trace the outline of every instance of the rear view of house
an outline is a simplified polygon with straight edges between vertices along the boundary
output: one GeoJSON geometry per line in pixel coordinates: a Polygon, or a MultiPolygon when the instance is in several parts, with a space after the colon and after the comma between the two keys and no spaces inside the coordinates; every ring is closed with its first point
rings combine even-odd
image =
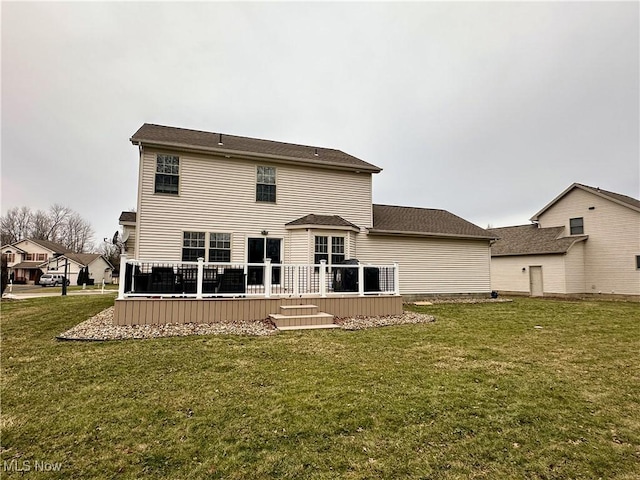
{"type": "MultiPolygon", "coordinates": [[[[123,212],[120,222],[126,233],[129,257],[150,260],[195,261],[199,256],[210,262],[260,263],[267,257],[275,264],[317,264],[324,259],[329,266],[354,258],[367,263],[401,264],[400,289],[402,295],[490,293],[490,233],[444,210],[376,205],[372,204],[373,176],[382,170],[378,167],[338,150],[145,124],[130,139],[140,150],[140,173],[137,212],[123,212]]],[[[248,281],[262,281],[255,275],[249,274],[248,281]]]]}
{"type": "MultiPolygon", "coordinates": [[[[381,168],[338,150],[155,125],[144,124],[130,139],[139,148],[139,175],[137,212],[123,212],[120,218],[129,266],[121,298],[158,292],[188,298],[243,296],[302,298],[306,296],[365,296],[373,301],[373,296],[407,296],[477,294],[486,296],[491,292],[489,270],[491,233],[444,210],[372,204],[373,178],[381,168]]],[[[402,306],[398,298],[393,311],[402,306]]]]}
{"type": "Polygon", "coordinates": [[[632,296],[640,296],[640,201],[631,197],[577,183],[574,183],[532,217],[533,224],[493,229],[489,230],[500,239],[492,246],[492,261],[491,268],[492,288],[504,292],[524,293],[536,296],[549,295],[600,294],[632,296]]]}

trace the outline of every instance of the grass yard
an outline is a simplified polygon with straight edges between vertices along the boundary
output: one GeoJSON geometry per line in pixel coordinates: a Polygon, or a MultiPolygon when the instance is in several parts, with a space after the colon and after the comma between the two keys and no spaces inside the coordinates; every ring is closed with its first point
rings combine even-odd
{"type": "Polygon", "coordinates": [[[260,479],[264,478],[583,479],[640,479],[640,305],[636,303],[517,299],[514,303],[434,305],[419,309],[436,316],[436,323],[348,332],[340,330],[289,332],[270,337],[201,337],[85,343],[55,341],[54,336],[112,304],[113,298],[91,297],[46,298],[2,303],[2,402],[1,475],[19,479],[28,468],[27,478],[199,478],[260,479]]]}

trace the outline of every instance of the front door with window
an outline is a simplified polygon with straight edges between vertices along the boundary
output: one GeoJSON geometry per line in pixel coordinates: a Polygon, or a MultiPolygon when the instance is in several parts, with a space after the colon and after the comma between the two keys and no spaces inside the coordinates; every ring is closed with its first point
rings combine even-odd
{"type": "MultiPolygon", "coordinates": [[[[270,258],[272,264],[281,264],[281,249],[282,239],[276,238],[248,238],[248,263],[264,263],[265,258],[270,258]]],[[[264,283],[264,267],[250,266],[248,269],[248,285],[260,285],[264,283]]],[[[272,269],[272,283],[276,284],[280,283],[281,267],[274,266],[272,269]]]]}

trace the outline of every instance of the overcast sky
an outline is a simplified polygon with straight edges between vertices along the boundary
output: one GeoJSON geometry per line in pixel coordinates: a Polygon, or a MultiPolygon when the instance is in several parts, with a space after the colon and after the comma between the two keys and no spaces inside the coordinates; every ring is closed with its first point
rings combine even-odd
{"type": "Polygon", "coordinates": [[[522,224],[574,181],[640,198],[639,131],[639,3],[434,3],[2,3],[2,214],[15,205],[45,209],[55,202],[70,206],[93,224],[97,240],[114,235],[120,211],[136,207],[138,151],[128,139],[145,122],[339,149],[385,169],[374,177],[374,202],[446,209],[482,227],[522,224]]]}

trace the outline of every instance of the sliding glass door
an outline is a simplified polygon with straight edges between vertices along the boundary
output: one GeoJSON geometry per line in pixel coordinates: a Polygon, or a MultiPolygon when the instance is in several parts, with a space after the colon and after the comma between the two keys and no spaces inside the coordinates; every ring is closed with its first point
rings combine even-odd
{"type": "MultiPolygon", "coordinates": [[[[264,258],[270,258],[272,264],[281,264],[281,255],[282,239],[260,237],[262,238],[248,238],[248,263],[264,263],[264,258]]],[[[248,267],[248,285],[260,285],[264,283],[264,267],[252,266],[248,267]]],[[[272,266],[272,284],[280,284],[281,268],[277,266],[272,266]]]]}

